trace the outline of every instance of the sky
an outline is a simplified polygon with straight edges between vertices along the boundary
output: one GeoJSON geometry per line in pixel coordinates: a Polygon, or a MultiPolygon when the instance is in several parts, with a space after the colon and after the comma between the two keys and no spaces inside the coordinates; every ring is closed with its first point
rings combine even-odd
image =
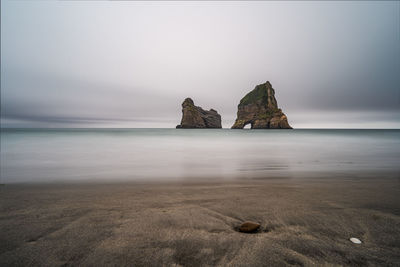
{"type": "Polygon", "coordinates": [[[255,1],[156,2],[121,1],[13,1],[1,0],[1,127],[149,127],[172,128],[181,122],[181,104],[186,97],[191,97],[198,106],[215,109],[221,114],[223,128],[233,126],[240,99],[258,84],[270,81],[275,91],[278,104],[294,128],[400,128],[400,2],[348,1],[301,1],[289,2],[255,1]]]}

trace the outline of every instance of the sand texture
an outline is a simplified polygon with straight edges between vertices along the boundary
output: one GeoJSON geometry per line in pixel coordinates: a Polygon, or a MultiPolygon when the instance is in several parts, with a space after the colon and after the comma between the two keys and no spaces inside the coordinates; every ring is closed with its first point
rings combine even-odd
{"type": "Polygon", "coordinates": [[[195,183],[186,182],[156,183],[130,183],[30,184],[3,185],[0,189],[0,266],[55,266],[66,265],[99,266],[310,266],[400,266],[400,183],[398,178],[377,179],[319,179],[301,180],[282,179],[223,181],[195,183]],[[261,223],[261,231],[253,235],[235,231],[240,223],[247,220],[261,223]],[[364,243],[357,245],[349,241],[351,237],[359,238],[364,243]]]}

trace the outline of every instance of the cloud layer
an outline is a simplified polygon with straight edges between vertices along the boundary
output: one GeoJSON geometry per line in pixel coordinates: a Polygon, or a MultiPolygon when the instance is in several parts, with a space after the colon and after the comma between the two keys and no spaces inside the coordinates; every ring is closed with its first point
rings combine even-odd
{"type": "Polygon", "coordinates": [[[180,105],[184,98],[192,97],[197,105],[218,110],[222,115],[224,128],[233,124],[239,99],[258,84],[269,80],[275,89],[279,105],[289,117],[289,122],[295,127],[389,127],[400,128],[400,74],[399,2],[148,2],[118,2],[2,1],[1,58],[1,124],[6,127],[174,127],[180,120],[180,105]]]}

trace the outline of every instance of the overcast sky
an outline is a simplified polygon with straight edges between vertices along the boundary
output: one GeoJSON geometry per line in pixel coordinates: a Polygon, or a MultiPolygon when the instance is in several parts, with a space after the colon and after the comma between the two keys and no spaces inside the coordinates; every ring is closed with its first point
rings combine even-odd
{"type": "Polygon", "coordinates": [[[400,128],[400,2],[346,2],[342,1],[254,2],[207,2],[67,1],[11,1],[1,0],[1,119],[3,127],[174,127],[180,122],[182,101],[190,96],[196,104],[206,109],[214,108],[221,114],[224,128],[233,124],[240,99],[257,85],[269,80],[275,89],[277,100],[293,127],[342,128],[400,128]]]}

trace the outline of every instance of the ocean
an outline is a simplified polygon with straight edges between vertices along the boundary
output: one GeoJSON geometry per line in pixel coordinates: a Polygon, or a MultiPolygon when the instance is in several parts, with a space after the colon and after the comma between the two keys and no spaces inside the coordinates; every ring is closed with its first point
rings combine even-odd
{"type": "Polygon", "coordinates": [[[195,129],[1,129],[1,158],[0,183],[101,181],[106,182],[131,180],[136,181],[177,180],[194,181],[204,179],[276,179],[332,176],[343,177],[359,174],[400,173],[400,130],[332,130],[322,129],[267,130],[195,129]]]}

